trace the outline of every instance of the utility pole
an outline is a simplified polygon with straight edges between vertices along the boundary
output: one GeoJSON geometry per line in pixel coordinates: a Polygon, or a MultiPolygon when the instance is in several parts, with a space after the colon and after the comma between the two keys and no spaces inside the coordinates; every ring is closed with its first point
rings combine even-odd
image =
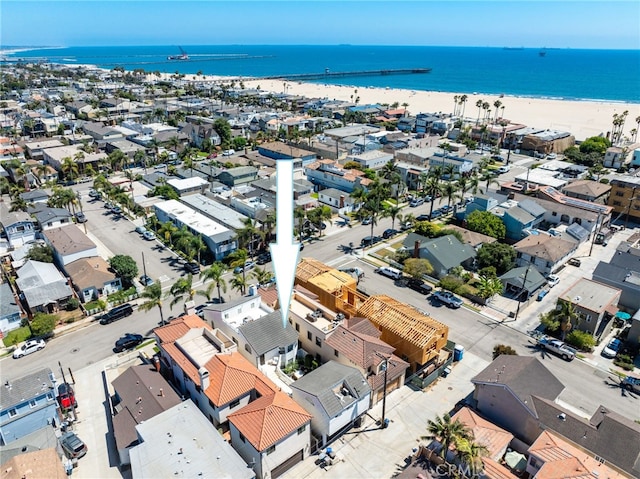
{"type": "Polygon", "coordinates": [[[589,256],[591,256],[596,237],[599,231],[599,225],[601,218],[601,214],[599,211],[596,223],[594,232],[593,233],[592,239],[590,247],[589,256]]]}
{"type": "Polygon", "coordinates": [[[375,354],[384,359],[384,382],[383,397],[382,410],[381,427],[384,428],[388,427],[388,423],[386,420],[386,402],[387,388],[387,384],[388,364],[389,358],[377,352],[375,354]]]}
{"type": "MultiPolygon", "coordinates": [[[[522,294],[526,287],[526,282],[529,270],[531,264],[529,261],[529,263],[526,270],[525,269],[525,274],[523,279],[523,283],[518,296],[518,302],[517,307],[514,318],[514,322],[516,321],[518,316],[521,304],[521,298],[522,294]]],[[[529,296],[527,289],[527,300],[529,296]]]]}

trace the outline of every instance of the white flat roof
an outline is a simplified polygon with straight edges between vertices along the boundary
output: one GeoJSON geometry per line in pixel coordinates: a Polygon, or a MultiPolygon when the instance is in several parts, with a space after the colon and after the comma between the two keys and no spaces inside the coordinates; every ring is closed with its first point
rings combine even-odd
{"type": "Polygon", "coordinates": [[[558,173],[554,171],[537,168],[532,170],[527,173],[526,172],[516,176],[515,180],[521,183],[528,182],[540,185],[550,186],[557,188],[567,184],[568,180],[557,178],[554,176],[558,173]]]}
{"type": "Polygon", "coordinates": [[[178,190],[185,190],[193,188],[197,188],[202,186],[208,184],[208,182],[202,178],[197,176],[189,178],[177,179],[170,179],[166,183],[178,190]]]}
{"type": "Polygon", "coordinates": [[[206,236],[211,236],[230,231],[229,229],[210,219],[176,200],[169,200],[157,204],[153,206],[160,210],[180,223],[188,226],[197,232],[206,236]]]}

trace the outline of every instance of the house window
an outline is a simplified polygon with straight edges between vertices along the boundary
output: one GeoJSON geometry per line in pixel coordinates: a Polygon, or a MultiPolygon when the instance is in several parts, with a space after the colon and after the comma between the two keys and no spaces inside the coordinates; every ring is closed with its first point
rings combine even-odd
{"type": "Polygon", "coordinates": [[[310,340],[311,342],[312,338],[312,334],[309,330],[307,333],[307,337],[309,341],[310,340]]]}
{"type": "Polygon", "coordinates": [[[266,450],[267,455],[269,455],[273,453],[274,451],[275,453],[275,445],[271,446],[266,450]]]}
{"type": "Polygon", "coordinates": [[[238,341],[237,338],[233,337],[232,336],[232,341],[237,345],[238,345],[238,341]]]}
{"type": "Polygon", "coordinates": [[[252,351],[251,348],[249,344],[245,344],[244,349],[249,353],[253,352],[252,351]]]}
{"type": "Polygon", "coordinates": [[[16,409],[14,408],[10,409],[9,409],[8,413],[10,418],[12,418],[18,415],[18,413],[16,409]]]}
{"type": "Polygon", "coordinates": [[[622,197],[624,196],[624,192],[619,190],[615,192],[616,196],[622,197]]]}
{"type": "Polygon", "coordinates": [[[552,216],[555,216],[553,217],[557,216],[557,212],[553,211],[555,212],[552,212],[552,216]]]}
{"type": "Polygon", "coordinates": [[[54,398],[52,393],[48,393],[47,396],[47,401],[52,401],[54,398]]]}
{"type": "Polygon", "coordinates": [[[306,429],[306,425],[303,426],[299,428],[298,427],[297,434],[299,435],[303,433],[306,429]]]}
{"type": "Polygon", "coordinates": [[[246,439],[242,433],[239,433],[239,436],[242,442],[246,442],[246,439]]]}
{"type": "Polygon", "coordinates": [[[232,409],[240,405],[240,399],[236,399],[229,403],[229,408],[232,409]]]}
{"type": "Polygon", "coordinates": [[[300,331],[300,327],[298,323],[295,323],[295,329],[298,333],[300,331]]]}
{"type": "Polygon", "coordinates": [[[224,318],[227,319],[229,318],[229,314],[227,313],[225,313],[224,318]]]}
{"type": "Polygon", "coordinates": [[[591,320],[591,314],[590,316],[589,314],[585,316],[585,320],[588,324],[591,320]]]}
{"type": "Polygon", "coordinates": [[[334,355],[337,357],[339,357],[339,354],[338,350],[334,350],[334,355]]]}
{"type": "Polygon", "coordinates": [[[35,408],[37,405],[37,401],[35,400],[30,400],[29,403],[30,408],[35,408]]]}
{"type": "Polygon", "coordinates": [[[295,344],[290,344],[287,348],[287,352],[289,352],[293,351],[294,345],[295,344]]]}
{"type": "Polygon", "coordinates": [[[315,341],[316,345],[321,347],[322,343],[321,342],[321,338],[317,337],[315,341]]]}
{"type": "Polygon", "coordinates": [[[616,206],[621,206],[621,202],[619,201],[613,201],[613,205],[616,206]]]}
{"type": "Polygon", "coordinates": [[[286,350],[285,352],[285,347],[279,347],[279,349],[278,354],[282,355],[285,354],[286,350]]]}

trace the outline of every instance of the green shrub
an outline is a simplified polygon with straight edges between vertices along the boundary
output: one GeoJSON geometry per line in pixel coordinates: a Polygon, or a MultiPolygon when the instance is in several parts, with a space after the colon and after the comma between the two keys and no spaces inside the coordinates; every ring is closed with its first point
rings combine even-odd
{"type": "Polygon", "coordinates": [[[596,339],[590,334],[586,332],[578,330],[572,330],[566,337],[566,342],[572,345],[581,350],[586,351],[592,351],[596,343],[596,339]]]}
{"type": "Polygon", "coordinates": [[[72,311],[78,309],[80,303],[79,302],[76,298],[71,298],[67,303],[64,308],[68,311],[72,311]]]}
{"type": "Polygon", "coordinates": [[[36,313],[31,323],[31,330],[34,336],[47,336],[53,331],[58,320],[58,317],[54,315],[42,313],[36,313]]]}
{"type": "Polygon", "coordinates": [[[499,344],[494,347],[493,352],[493,359],[495,360],[498,356],[503,355],[517,355],[517,352],[511,347],[507,345],[501,344],[499,344]]]}
{"type": "Polygon", "coordinates": [[[448,290],[454,293],[458,293],[463,285],[463,281],[461,278],[454,276],[448,275],[439,280],[438,287],[443,289],[448,290]]]}
{"type": "Polygon", "coordinates": [[[3,338],[3,342],[6,347],[12,346],[16,344],[24,341],[28,339],[31,335],[31,329],[27,326],[23,326],[11,331],[3,338]]]}
{"type": "Polygon", "coordinates": [[[629,355],[621,354],[620,354],[613,361],[615,365],[624,369],[628,371],[632,371],[634,369],[634,365],[632,359],[629,355]]]}

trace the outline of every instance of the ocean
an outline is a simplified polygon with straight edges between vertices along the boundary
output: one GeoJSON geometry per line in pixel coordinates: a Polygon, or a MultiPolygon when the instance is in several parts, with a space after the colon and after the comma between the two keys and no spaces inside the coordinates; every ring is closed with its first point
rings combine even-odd
{"type": "Polygon", "coordinates": [[[292,45],[287,46],[257,45],[183,46],[189,57],[188,61],[167,60],[167,56],[180,55],[180,46],[70,47],[22,51],[7,56],[18,58],[39,57],[55,63],[92,64],[111,69],[117,65],[129,70],[138,69],[175,73],[254,77],[307,73],[384,70],[393,69],[432,68],[429,74],[383,75],[326,78],[314,82],[367,87],[398,88],[416,90],[561,99],[606,101],[640,103],[640,50],[603,50],[461,47],[389,46],[365,46],[343,45],[322,46],[292,45]]]}

